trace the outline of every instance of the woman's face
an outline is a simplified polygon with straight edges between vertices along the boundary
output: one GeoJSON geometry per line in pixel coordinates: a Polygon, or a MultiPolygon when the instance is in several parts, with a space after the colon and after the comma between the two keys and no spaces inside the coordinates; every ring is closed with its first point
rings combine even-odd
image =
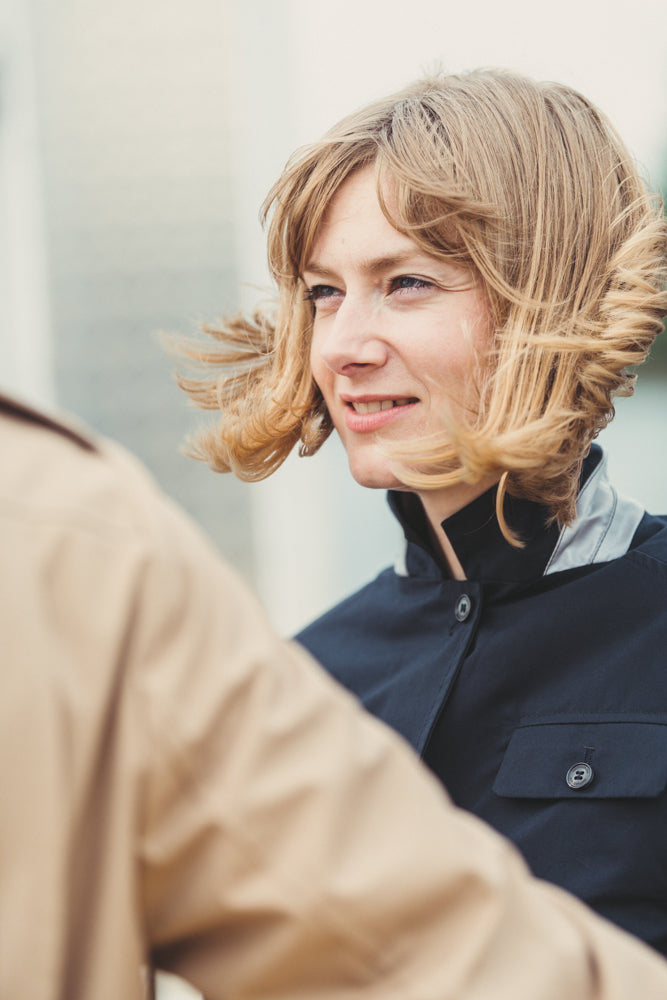
{"type": "MultiPolygon", "coordinates": [[[[379,206],[373,166],[356,171],[341,185],[325,213],[303,275],[315,312],[310,359],[313,375],[321,391],[335,427],[344,444],[353,476],[362,485],[378,488],[401,488],[383,446],[387,442],[427,436],[445,430],[445,414],[464,420],[477,412],[479,365],[493,334],[489,307],[482,286],[470,270],[427,255],[415,242],[392,227],[379,206]]],[[[468,487],[472,495],[463,495],[453,508],[457,509],[482,490],[468,487]]]]}

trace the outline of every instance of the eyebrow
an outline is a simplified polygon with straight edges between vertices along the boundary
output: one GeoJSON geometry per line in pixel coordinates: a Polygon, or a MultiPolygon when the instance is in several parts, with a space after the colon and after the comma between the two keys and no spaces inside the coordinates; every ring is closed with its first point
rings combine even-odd
{"type": "MultiPolygon", "coordinates": [[[[359,265],[362,272],[371,276],[376,276],[380,274],[409,262],[428,258],[422,252],[406,251],[374,258],[362,260],[359,265]]],[[[336,272],[316,261],[309,261],[304,268],[304,272],[325,278],[332,275],[336,272]]]]}

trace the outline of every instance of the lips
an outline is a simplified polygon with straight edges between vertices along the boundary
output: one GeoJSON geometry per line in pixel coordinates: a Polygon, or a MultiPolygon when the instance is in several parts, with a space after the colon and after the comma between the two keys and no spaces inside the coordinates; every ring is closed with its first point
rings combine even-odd
{"type": "Polygon", "coordinates": [[[341,397],[344,404],[344,419],[347,429],[356,433],[367,433],[379,430],[389,424],[401,419],[405,415],[409,413],[419,403],[419,399],[415,397],[377,398],[368,397],[362,398],[341,397]]]}

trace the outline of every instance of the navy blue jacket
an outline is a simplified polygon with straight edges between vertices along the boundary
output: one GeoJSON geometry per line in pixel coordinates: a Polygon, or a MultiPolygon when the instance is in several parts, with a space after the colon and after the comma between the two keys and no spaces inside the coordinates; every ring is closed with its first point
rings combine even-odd
{"type": "Polygon", "coordinates": [[[495,490],[488,491],[442,524],[468,577],[464,582],[449,578],[430,542],[421,503],[412,493],[390,493],[390,504],[406,533],[405,559],[306,628],[298,638],[367,708],[401,732],[445,785],[456,803],[488,821],[517,844],[535,874],[567,888],[601,913],[667,955],[667,519],[646,514],[637,503],[619,498],[608,482],[601,450],[595,445],[585,464],[575,522],[570,528],[548,527],[545,509],[535,503],[508,498],[507,521],[526,543],[523,549],[512,548],[502,537],[494,514],[495,490]]]}

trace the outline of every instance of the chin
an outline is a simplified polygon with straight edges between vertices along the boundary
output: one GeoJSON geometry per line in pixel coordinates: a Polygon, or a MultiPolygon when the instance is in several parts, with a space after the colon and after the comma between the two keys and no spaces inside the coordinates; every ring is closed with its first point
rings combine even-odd
{"type": "Polygon", "coordinates": [[[384,490],[402,488],[403,485],[390,470],[379,468],[369,468],[365,463],[356,465],[351,460],[349,463],[350,472],[357,483],[362,486],[371,489],[384,490]]]}

